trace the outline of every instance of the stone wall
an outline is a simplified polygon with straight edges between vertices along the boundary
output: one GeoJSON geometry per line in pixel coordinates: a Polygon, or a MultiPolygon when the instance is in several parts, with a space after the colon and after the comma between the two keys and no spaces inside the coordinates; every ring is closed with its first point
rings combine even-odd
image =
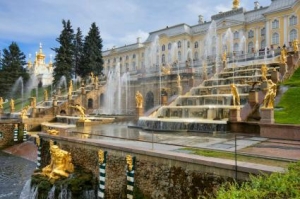
{"type": "Polygon", "coordinates": [[[260,135],[263,137],[273,138],[291,140],[300,140],[300,126],[298,125],[277,124],[262,124],[261,122],[260,127],[260,135]]]}
{"type": "MultiPolygon", "coordinates": [[[[181,154],[164,151],[164,152],[141,149],[130,147],[123,147],[117,144],[108,144],[99,140],[90,140],[53,136],[41,132],[40,136],[47,147],[42,147],[42,166],[46,166],[50,162],[49,149],[49,144],[47,144],[50,139],[55,141],[60,148],[71,152],[74,166],[83,168],[92,172],[95,176],[99,176],[98,159],[97,153],[99,149],[107,151],[106,174],[106,188],[105,192],[106,198],[126,198],[126,156],[129,155],[136,157],[135,174],[135,193],[148,198],[164,198],[169,199],[192,198],[196,198],[201,195],[207,195],[214,192],[214,190],[227,180],[231,181],[235,176],[235,166],[233,160],[228,160],[213,158],[209,158],[198,156],[192,156],[188,154],[181,154]]],[[[271,172],[265,166],[262,170],[257,165],[245,164],[240,164],[237,173],[239,179],[243,180],[248,179],[250,173],[257,174],[261,172],[271,172]]]]}

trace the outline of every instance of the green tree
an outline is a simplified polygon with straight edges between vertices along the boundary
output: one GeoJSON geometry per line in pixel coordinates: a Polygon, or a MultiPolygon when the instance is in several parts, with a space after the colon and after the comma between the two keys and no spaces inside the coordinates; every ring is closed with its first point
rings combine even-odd
{"type": "Polygon", "coordinates": [[[26,57],[23,52],[22,53],[20,49],[16,42],[12,42],[8,49],[3,49],[2,57],[1,60],[0,81],[0,96],[8,98],[9,97],[11,97],[10,94],[12,87],[16,81],[19,77],[22,77],[24,83],[29,79],[29,75],[24,67],[26,64],[26,57]]]}
{"type": "Polygon", "coordinates": [[[75,78],[80,73],[79,68],[79,67],[83,53],[83,39],[82,32],[78,26],[77,31],[76,35],[75,33],[74,46],[74,70],[75,78]]]}
{"type": "Polygon", "coordinates": [[[84,78],[86,77],[92,72],[96,75],[102,74],[103,66],[102,49],[103,45],[102,44],[102,40],[100,36],[100,32],[94,21],[92,24],[87,36],[85,38],[83,50],[83,55],[80,66],[79,67],[79,74],[84,78]]]}
{"type": "Polygon", "coordinates": [[[60,35],[56,40],[60,45],[60,47],[52,49],[56,53],[54,65],[55,67],[53,71],[53,78],[54,76],[53,85],[57,87],[62,76],[66,76],[65,77],[68,83],[71,78],[72,78],[73,62],[74,52],[74,33],[73,35],[74,30],[73,30],[71,25],[70,20],[66,21],[62,19],[63,29],[60,35]]]}

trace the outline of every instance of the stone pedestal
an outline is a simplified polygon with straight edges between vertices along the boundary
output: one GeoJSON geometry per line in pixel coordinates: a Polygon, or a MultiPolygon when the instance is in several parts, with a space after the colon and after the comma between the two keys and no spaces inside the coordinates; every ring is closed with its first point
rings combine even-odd
{"type": "Polygon", "coordinates": [[[90,125],[92,125],[91,120],[85,119],[79,119],[76,123],[76,127],[92,126],[90,125]]]}
{"type": "Polygon", "coordinates": [[[10,109],[10,113],[12,113],[16,110],[14,108],[12,109],[10,109]]]}
{"type": "Polygon", "coordinates": [[[144,112],[143,107],[136,107],[136,112],[138,117],[145,115],[144,114],[144,112]]]}
{"type": "Polygon", "coordinates": [[[240,108],[238,107],[234,107],[230,109],[229,116],[229,121],[232,122],[236,122],[241,121],[240,110],[240,108]]]}
{"type": "Polygon", "coordinates": [[[274,109],[272,108],[261,108],[260,111],[261,118],[260,122],[262,123],[273,124],[274,122],[274,109]]]}
{"type": "Polygon", "coordinates": [[[271,79],[274,83],[278,83],[280,79],[279,72],[277,70],[273,70],[271,74],[271,79]]]}
{"type": "Polygon", "coordinates": [[[177,86],[177,91],[178,95],[182,95],[182,86],[177,86]]]}

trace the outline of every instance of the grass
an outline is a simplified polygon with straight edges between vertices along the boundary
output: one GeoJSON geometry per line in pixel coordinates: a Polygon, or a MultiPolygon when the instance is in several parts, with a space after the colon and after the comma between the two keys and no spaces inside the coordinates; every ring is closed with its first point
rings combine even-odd
{"type": "MultiPolygon", "coordinates": [[[[192,154],[193,154],[206,157],[210,157],[227,159],[234,160],[235,158],[235,154],[232,152],[226,152],[210,150],[205,149],[193,148],[183,148],[183,150],[188,151],[192,154]]],[[[249,156],[240,154],[237,155],[237,159],[238,161],[247,162],[261,164],[271,166],[285,167],[284,168],[288,166],[289,162],[279,160],[265,159],[267,158],[249,156]]]]}
{"type": "Polygon", "coordinates": [[[290,87],[289,88],[283,95],[280,100],[280,101],[276,107],[276,108],[280,108],[279,109],[274,111],[274,115],[276,123],[287,124],[300,124],[300,110],[299,112],[300,106],[300,68],[298,68],[295,72],[291,78],[282,83],[282,85],[286,86],[290,87]]]}

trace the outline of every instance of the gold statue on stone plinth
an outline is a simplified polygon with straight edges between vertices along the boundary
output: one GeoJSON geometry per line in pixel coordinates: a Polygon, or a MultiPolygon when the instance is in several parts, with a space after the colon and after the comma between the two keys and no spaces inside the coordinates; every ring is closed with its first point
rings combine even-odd
{"type": "Polygon", "coordinates": [[[138,108],[142,108],[143,106],[143,98],[142,94],[138,91],[137,91],[135,96],[136,104],[137,109],[138,108]]]}
{"type": "Polygon", "coordinates": [[[47,133],[51,135],[58,135],[59,133],[59,131],[54,129],[51,129],[47,130],[47,133]]]}
{"type": "Polygon", "coordinates": [[[48,93],[47,89],[44,89],[44,101],[48,101],[48,93]]]}
{"type": "Polygon", "coordinates": [[[92,71],[90,74],[91,83],[94,84],[94,75],[92,71]]]}
{"type": "Polygon", "coordinates": [[[264,98],[263,103],[263,108],[274,108],[274,104],[277,91],[277,84],[273,83],[272,80],[268,80],[268,87],[267,92],[264,98]]]}
{"type": "Polygon", "coordinates": [[[287,61],[287,53],[285,49],[283,49],[282,48],[280,57],[279,60],[280,58],[280,63],[285,64],[287,61]]]}
{"type": "Polygon", "coordinates": [[[69,83],[68,94],[70,96],[72,96],[73,86],[72,80],[71,79],[69,83]]]}
{"type": "Polygon", "coordinates": [[[165,76],[166,75],[170,74],[170,66],[166,65],[168,66],[162,66],[162,72],[165,76]]]}
{"type": "Polygon", "coordinates": [[[267,64],[262,64],[261,69],[261,77],[263,81],[268,79],[267,78],[266,75],[267,77],[268,67],[265,65],[267,64]]]}
{"type": "Polygon", "coordinates": [[[32,97],[30,98],[31,100],[31,106],[32,108],[36,108],[36,97],[32,97]]]}
{"type": "Polygon", "coordinates": [[[98,153],[98,158],[99,164],[103,164],[104,162],[104,151],[103,150],[99,150],[98,153]]]}
{"type": "Polygon", "coordinates": [[[0,109],[3,109],[3,106],[4,102],[2,97],[0,97],[0,109]]]}
{"type": "Polygon", "coordinates": [[[240,4],[240,1],[238,0],[233,0],[233,9],[238,9],[240,4]]]}
{"type": "Polygon", "coordinates": [[[235,84],[231,84],[230,87],[231,85],[231,93],[233,97],[233,105],[235,106],[240,105],[240,98],[237,87],[236,88],[235,84]]]}
{"type": "Polygon", "coordinates": [[[78,111],[79,111],[80,115],[80,120],[86,121],[85,120],[85,111],[86,109],[82,106],[78,104],[77,104],[74,106],[70,105],[69,107],[73,108],[78,111]]]}
{"type": "Polygon", "coordinates": [[[12,113],[15,109],[14,100],[12,98],[10,101],[10,109],[12,113]]]}
{"type": "Polygon", "coordinates": [[[294,52],[298,52],[299,50],[299,46],[298,41],[299,40],[295,39],[292,44],[293,48],[293,49],[294,52]]]}
{"type": "Polygon", "coordinates": [[[61,149],[56,145],[53,144],[53,141],[50,141],[50,151],[51,159],[50,164],[43,168],[42,170],[42,174],[49,177],[50,181],[53,182],[58,179],[62,177],[68,177],[70,172],[71,173],[74,172],[74,166],[72,163],[72,158],[70,153],[61,149]]]}
{"type": "Polygon", "coordinates": [[[177,86],[180,87],[181,87],[181,78],[179,74],[177,76],[177,81],[176,79],[177,83],[177,86]]]}
{"type": "Polygon", "coordinates": [[[133,159],[131,155],[127,155],[126,158],[126,160],[128,171],[132,171],[133,167],[133,159]]]}
{"type": "Polygon", "coordinates": [[[222,56],[222,61],[226,63],[227,61],[227,54],[225,50],[222,56]]]}
{"type": "Polygon", "coordinates": [[[23,119],[28,117],[27,114],[27,112],[30,106],[28,105],[24,107],[21,111],[20,117],[23,119]]]}

